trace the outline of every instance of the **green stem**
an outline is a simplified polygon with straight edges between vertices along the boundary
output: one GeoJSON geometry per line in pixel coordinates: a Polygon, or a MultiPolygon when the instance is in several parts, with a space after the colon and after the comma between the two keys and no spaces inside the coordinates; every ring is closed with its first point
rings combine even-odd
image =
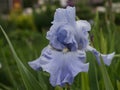
{"type": "Polygon", "coordinates": [[[57,87],[56,85],[55,90],[64,90],[62,87],[58,86],[57,87]]]}
{"type": "Polygon", "coordinates": [[[65,89],[66,90],[70,90],[70,86],[67,82],[65,89]]]}

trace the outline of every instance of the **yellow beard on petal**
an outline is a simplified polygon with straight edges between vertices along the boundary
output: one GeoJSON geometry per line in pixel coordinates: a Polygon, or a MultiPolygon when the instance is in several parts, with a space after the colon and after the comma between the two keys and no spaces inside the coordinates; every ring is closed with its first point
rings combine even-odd
{"type": "Polygon", "coordinates": [[[62,51],[64,53],[66,53],[70,50],[68,48],[64,48],[62,51]]]}

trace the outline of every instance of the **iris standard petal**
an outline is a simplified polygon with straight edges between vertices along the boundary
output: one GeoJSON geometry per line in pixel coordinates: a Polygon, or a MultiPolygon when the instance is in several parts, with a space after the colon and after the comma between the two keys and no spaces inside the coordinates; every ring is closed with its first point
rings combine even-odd
{"type": "Polygon", "coordinates": [[[78,45],[75,38],[75,32],[74,28],[76,27],[72,26],[68,23],[69,24],[66,24],[58,26],[56,24],[51,27],[50,31],[48,31],[47,36],[48,41],[49,40],[51,45],[56,49],[59,50],[63,50],[65,48],[69,48],[71,50],[75,50],[73,51],[77,50],[78,46],[78,45]]]}
{"type": "Polygon", "coordinates": [[[58,31],[56,37],[57,35],[57,40],[62,43],[64,44],[64,41],[67,36],[67,31],[62,29],[63,30],[60,30],[58,31]]]}
{"type": "Polygon", "coordinates": [[[71,51],[72,50],[76,50],[78,47],[77,43],[74,37],[74,35],[75,31],[74,33],[75,25],[75,7],[69,7],[69,5],[66,9],[60,8],[56,10],[54,17],[53,25],[51,26],[50,31],[47,32],[47,38],[50,42],[50,43],[55,49],[62,50],[65,48],[67,48],[68,45],[71,51]]]}
{"type": "Polygon", "coordinates": [[[99,53],[96,49],[90,46],[89,47],[88,45],[87,50],[92,52],[95,56],[97,60],[98,64],[100,64],[100,55],[102,58],[104,63],[109,66],[110,65],[115,54],[115,52],[114,52],[110,54],[105,54],[107,55],[99,53]]]}
{"type": "Polygon", "coordinates": [[[60,8],[57,9],[55,13],[53,23],[52,21],[53,24],[58,23],[64,22],[68,22],[72,24],[75,23],[75,15],[76,17],[75,12],[75,7],[70,7],[69,5],[66,9],[60,8]]]}
{"type": "MultiPolygon", "coordinates": [[[[49,31],[47,32],[47,36],[46,37],[49,41],[51,45],[55,48],[59,50],[62,50],[64,48],[66,47],[61,43],[61,42],[57,40],[57,32],[59,31],[60,27],[61,27],[66,23],[62,23],[60,24],[56,24],[52,25],[49,31]]],[[[60,38],[60,37],[59,36],[59,38],[60,38]]]]}
{"type": "Polygon", "coordinates": [[[67,36],[64,40],[64,43],[67,47],[68,48],[72,51],[73,51],[77,50],[78,46],[78,44],[76,40],[75,35],[76,33],[74,29],[75,29],[75,27],[68,24],[64,26],[64,30],[68,31],[67,32],[67,36]]]}
{"type": "Polygon", "coordinates": [[[76,21],[77,27],[83,31],[90,31],[91,30],[91,26],[90,23],[85,20],[78,20],[80,21],[76,21]]]}
{"type": "Polygon", "coordinates": [[[76,25],[78,34],[77,35],[78,41],[78,45],[80,50],[85,50],[89,44],[89,37],[88,39],[89,35],[88,32],[91,28],[90,24],[86,21],[84,20],[78,20],[80,21],[76,21],[76,25]]]}
{"type": "Polygon", "coordinates": [[[72,31],[70,36],[70,30],[66,30],[62,29],[58,31],[57,34],[57,40],[61,43],[67,48],[71,51],[73,51],[77,50],[77,44],[73,35],[72,36],[72,31]],[[68,33],[69,33],[69,34],[68,35],[68,33]]]}

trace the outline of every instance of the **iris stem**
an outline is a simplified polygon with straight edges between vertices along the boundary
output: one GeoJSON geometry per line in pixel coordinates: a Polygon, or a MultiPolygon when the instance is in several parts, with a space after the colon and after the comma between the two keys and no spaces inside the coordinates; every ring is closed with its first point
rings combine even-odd
{"type": "Polygon", "coordinates": [[[66,84],[65,90],[70,90],[70,85],[68,84],[66,84]]]}
{"type": "Polygon", "coordinates": [[[64,90],[62,87],[58,86],[57,87],[56,85],[55,90],[64,90]]]}

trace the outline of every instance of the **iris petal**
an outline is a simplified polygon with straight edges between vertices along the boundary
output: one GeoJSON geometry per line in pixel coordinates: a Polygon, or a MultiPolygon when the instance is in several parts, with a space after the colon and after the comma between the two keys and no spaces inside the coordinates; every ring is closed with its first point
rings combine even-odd
{"type": "Polygon", "coordinates": [[[101,55],[103,59],[105,64],[109,66],[110,65],[115,54],[115,52],[114,52],[110,54],[104,55],[105,54],[101,54],[101,55]]]}
{"type": "Polygon", "coordinates": [[[47,38],[50,42],[50,46],[51,44],[55,49],[62,50],[68,46],[72,46],[68,48],[70,48],[70,50],[74,50],[75,51],[78,47],[78,46],[75,39],[74,35],[75,23],[75,7],[69,7],[69,5],[66,9],[60,8],[56,10],[54,17],[54,21],[52,22],[53,24],[51,28],[50,27],[50,31],[47,32],[47,38]]]}
{"type": "Polygon", "coordinates": [[[59,30],[57,33],[57,40],[62,43],[64,44],[64,41],[67,36],[67,31],[65,30],[59,30]]]}
{"type": "Polygon", "coordinates": [[[99,53],[96,49],[90,46],[89,47],[88,45],[87,50],[92,52],[95,56],[98,63],[99,65],[100,63],[100,56],[102,56],[103,62],[107,65],[109,66],[110,65],[115,54],[115,52],[114,52],[110,54],[105,54],[107,55],[99,53]]]}
{"type": "Polygon", "coordinates": [[[75,32],[74,28],[75,28],[73,24],[73,26],[69,24],[60,25],[59,28],[56,24],[52,26],[50,30],[50,32],[49,30],[47,34],[47,38],[50,42],[50,43],[55,49],[62,50],[65,48],[68,48],[73,51],[77,50],[78,46],[77,41],[76,43],[75,32]]]}
{"type": "Polygon", "coordinates": [[[76,22],[78,28],[82,30],[83,31],[90,31],[91,29],[91,25],[85,20],[80,20],[76,22]]]}
{"type": "Polygon", "coordinates": [[[52,21],[53,24],[58,23],[60,23],[63,22],[61,23],[68,22],[71,24],[75,23],[75,15],[76,17],[75,12],[75,7],[69,7],[69,5],[66,9],[60,8],[57,9],[55,13],[53,23],[52,21]]]}
{"type": "Polygon", "coordinates": [[[89,36],[88,31],[90,31],[91,27],[89,23],[85,20],[78,20],[80,21],[76,21],[76,25],[78,34],[77,37],[78,37],[78,41],[79,49],[81,50],[85,50],[86,48],[89,44],[89,37],[88,39],[89,36]]]}
{"type": "Polygon", "coordinates": [[[34,69],[38,70],[38,68],[42,68],[44,72],[45,71],[49,73],[50,73],[50,83],[53,85],[51,86],[61,85],[59,86],[64,86],[66,82],[67,83],[72,84],[75,76],[80,72],[87,72],[89,67],[89,63],[84,63],[83,60],[84,60],[86,56],[85,52],[79,51],[73,52],[63,53],[59,51],[54,50],[52,49],[48,46],[42,53],[42,54],[46,53],[46,54],[53,59],[50,60],[44,56],[43,56],[32,62],[29,62],[29,65],[34,69]],[[51,54],[47,54],[46,52],[50,52],[51,50],[52,52],[51,54]],[[81,56],[81,60],[80,58],[81,56]]]}

